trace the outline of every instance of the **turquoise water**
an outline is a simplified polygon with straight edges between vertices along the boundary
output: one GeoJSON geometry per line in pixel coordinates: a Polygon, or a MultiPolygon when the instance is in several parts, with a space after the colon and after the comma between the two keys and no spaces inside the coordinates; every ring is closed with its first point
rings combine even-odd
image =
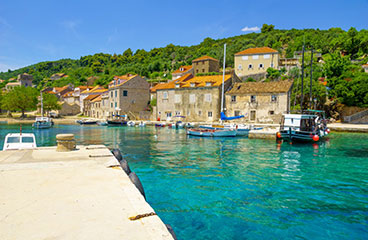
{"type": "MultiPolygon", "coordinates": [[[[368,239],[368,134],[332,133],[328,140],[319,144],[291,145],[286,143],[280,145],[273,141],[238,138],[209,139],[205,138],[188,138],[183,130],[175,130],[164,128],[156,129],[152,127],[141,128],[64,125],[57,125],[50,130],[34,130],[39,146],[55,145],[55,134],[60,133],[74,133],[78,144],[104,144],[111,148],[119,147],[132,168],[140,178],[146,191],[147,200],[165,223],[172,225],[179,239],[368,239]]],[[[19,132],[19,125],[0,125],[0,146],[2,146],[5,134],[9,132],[19,132]]],[[[23,126],[23,132],[34,131],[28,126],[23,126]]]]}

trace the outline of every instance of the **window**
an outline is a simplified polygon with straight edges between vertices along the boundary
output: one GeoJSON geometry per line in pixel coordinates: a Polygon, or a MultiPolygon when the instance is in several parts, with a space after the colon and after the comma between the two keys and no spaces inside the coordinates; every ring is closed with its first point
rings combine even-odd
{"type": "Polygon", "coordinates": [[[111,99],[113,96],[113,91],[111,91],[111,99]]]}
{"type": "Polygon", "coordinates": [[[209,111],[208,113],[208,117],[212,117],[212,111],[209,111]]]}
{"type": "Polygon", "coordinates": [[[34,141],[33,142],[33,137],[22,137],[22,143],[33,143],[34,141]]]}
{"type": "Polygon", "coordinates": [[[117,106],[117,102],[115,102],[115,109],[117,106]]]}
{"type": "Polygon", "coordinates": [[[113,103],[111,103],[111,108],[113,108],[113,103]]]}
{"type": "Polygon", "coordinates": [[[269,115],[274,115],[274,111],[270,110],[272,111],[269,111],[269,115]]]}
{"type": "Polygon", "coordinates": [[[180,88],[180,84],[175,84],[176,89],[177,88],[180,88]]]}
{"type": "Polygon", "coordinates": [[[200,71],[197,69],[196,72],[197,73],[200,71]]]}
{"type": "Polygon", "coordinates": [[[254,110],[253,109],[250,113],[250,121],[255,121],[256,117],[256,111],[254,110]]]}
{"type": "Polygon", "coordinates": [[[253,67],[252,63],[251,65],[250,63],[248,66],[248,69],[252,69],[253,67]]]}
{"type": "Polygon", "coordinates": [[[240,111],[236,110],[235,112],[234,110],[234,116],[240,116],[240,111]]]}
{"type": "Polygon", "coordinates": [[[205,71],[205,69],[202,69],[203,74],[205,71]]]}
{"type": "Polygon", "coordinates": [[[176,116],[180,116],[181,112],[180,111],[176,111],[175,114],[176,116]]]}
{"type": "Polygon", "coordinates": [[[251,95],[251,103],[255,103],[256,101],[256,96],[255,95],[251,95]]]}
{"type": "Polygon", "coordinates": [[[240,63],[238,66],[238,70],[242,70],[242,65],[240,63]]]}
{"type": "Polygon", "coordinates": [[[259,55],[253,55],[253,57],[251,58],[255,59],[259,59],[259,55]]]}
{"type": "Polygon", "coordinates": [[[166,112],[166,116],[169,117],[171,117],[172,116],[171,112],[166,112]]]}
{"type": "Polygon", "coordinates": [[[204,95],[205,97],[205,102],[211,102],[212,100],[212,95],[210,94],[206,94],[204,95]]]}
{"type": "Polygon", "coordinates": [[[189,102],[191,103],[195,103],[196,100],[195,95],[196,94],[190,94],[189,97],[189,102]]]}
{"type": "Polygon", "coordinates": [[[128,91],[127,90],[123,90],[123,96],[128,96],[128,91]]]}
{"type": "Polygon", "coordinates": [[[190,112],[191,111],[187,110],[187,116],[190,116],[190,112]]]}
{"type": "Polygon", "coordinates": [[[190,87],[195,87],[195,83],[190,83],[190,87]]]}
{"type": "Polygon", "coordinates": [[[206,86],[211,86],[213,84],[210,82],[206,82],[206,86]]]}
{"type": "Polygon", "coordinates": [[[276,102],[277,100],[277,96],[276,95],[272,95],[271,98],[271,102],[276,102]]]}
{"type": "Polygon", "coordinates": [[[117,90],[115,90],[115,97],[117,97],[117,90]]]}
{"type": "Polygon", "coordinates": [[[265,54],[264,57],[264,59],[269,59],[270,58],[270,54],[265,54]]]}
{"type": "Polygon", "coordinates": [[[198,116],[201,116],[202,112],[200,109],[198,112],[198,116]]]}
{"type": "Polygon", "coordinates": [[[242,60],[248,60],[248,56],[242,56],[242,60]]]}
{"type": "Polygon", "coordinates": [[[168,92],[164,91],[163,94],[163,99],[168,99],[168,92]]]}
{"type": "Polygon", "coordinates": [[[175,98],[174,96],[175,100],[175,103],[181,103],[181,95],[179,94],[175,94],[175,98]]]}
{"type": "Polygon", "coordinates": [[[261,62],[261,64],[259,64],[259,68],[264,68],[264,66],[261,62]]]}
{"type": "Polygon", "coordinates": [[[232,96],[231,97],[231,102],[236,102],[236,96],[234,95],[232,96]]]}
{"type": "Polygon", "coordinates": [[[270,67],[274,67],[274,64],[272,63],[271,62],[270,67]]]}

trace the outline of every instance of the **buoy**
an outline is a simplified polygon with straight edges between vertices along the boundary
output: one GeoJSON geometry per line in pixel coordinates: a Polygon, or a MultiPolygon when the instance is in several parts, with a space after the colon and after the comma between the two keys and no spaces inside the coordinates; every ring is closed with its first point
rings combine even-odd
{"type": "Polygon", "coordinates": [[[112,153],[119,162],[123,159],[122,155],[119,149],[112,149],[111,151],[112,153]]]}
{"type": "Polygon", "coordinates": [[[165,225],[169,232],[172,236],[174,240],[178,240],[177,239],[176,235],[172,227],[170,226],[172,225],[166,224],[165,225]]]}
{"type": "Polygon", "coordinates": [[[128,164],[127,160],[123,159],[120,161],[119,162],[121,167],[128,176],[131,172],[131,170],[128,164]]]}
{"type": "Polygon", "coordinates": [[[276,133],[277,138],[281,138],[281,133],[279,132],[276,133]]]}
{"type": "Polygon", "coordinates": [[[317,142],[318,140],[319,142],[319,136],[318,135],[314,135],[312,139],[317,142]]]}
{"type": "Polygon", "coordinates": [[[129,175],[129,177],[132,182],[140,192],[146,200],[146,198],[145,194],[142,183],[141,182],[135,172],[131,172],[129,175]]]}
{"type": "Polygon", "coordinates": [[[328,128],[326,131],[329,135],[330,131],[328,128]]]}

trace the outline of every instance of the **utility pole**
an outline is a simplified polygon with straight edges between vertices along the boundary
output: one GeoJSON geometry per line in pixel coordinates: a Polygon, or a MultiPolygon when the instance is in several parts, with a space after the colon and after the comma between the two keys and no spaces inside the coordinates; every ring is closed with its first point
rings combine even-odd
{"type": "Polygon", "coordinates": [[[223,67],[223,73],[222,86],[222,90],[221,105],[221,112],[225,111],[224,110],[224,83],[225,73],[225,69],[226,53],[226,42],[224,45],[224,52],[223,67]]]}
{"type": "Polygon", "coordinates": [[[301,113],[303,113],[303,100],[304,96],[303,92],[303,88],[304,72],[304,55],[305,47],[303,43],[302,54],[302,65],[301,80],[301,101],[300,103],[301,113]]]}

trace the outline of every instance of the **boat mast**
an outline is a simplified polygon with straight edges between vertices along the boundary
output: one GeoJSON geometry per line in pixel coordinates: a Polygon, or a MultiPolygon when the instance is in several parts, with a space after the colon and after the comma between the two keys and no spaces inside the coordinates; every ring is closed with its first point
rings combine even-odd
{"type": "Polygon", "coordinates": [[[313,46],[311,49],[311,55],[310,70],[310,109],[312,109],[312,99],[313,101],[312,96],[312,81],[313,65],[313,46]]]}
{"type": "Polygon", "coordinates": [[[223,73],[222,86],[222,90],[221,105],[221,112],[223,112],[224,108],[224,83],[225,73],[225,69],[226,53],[226,42],[224,45],[224,52],[223,67],[223,73]]]}
{"type": "Polygon", "coordinates": [[[302,65],[301,80],[301,104],[300,102],[301,113],[303,113],[303,97],[304,99],[303,91],[303,87],[304,71],[304,55],[305,47],[303,43],[302,54],[302,65]]]}
{"type": "Polygon", "coordinates": [[[43,117],[43,101],[42,90],[40,91],[41,101],[41,117],[43,117]]]}

